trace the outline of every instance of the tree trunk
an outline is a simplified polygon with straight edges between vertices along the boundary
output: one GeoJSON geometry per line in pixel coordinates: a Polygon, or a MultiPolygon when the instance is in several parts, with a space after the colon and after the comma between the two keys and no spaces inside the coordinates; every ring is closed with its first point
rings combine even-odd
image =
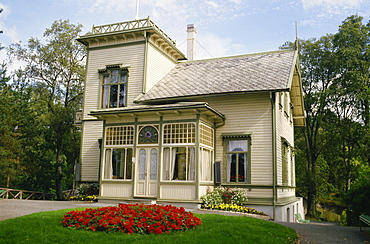
{"type": "Polygon", "coordinates": [[[56,192],[57,200],[61,201],[64,200],[62,184],[63,177],[62,170],[63,161],[62,156],[62,140],[63,139],[59,138],[57,140],[57,154],[56,173],[56,192]]]}

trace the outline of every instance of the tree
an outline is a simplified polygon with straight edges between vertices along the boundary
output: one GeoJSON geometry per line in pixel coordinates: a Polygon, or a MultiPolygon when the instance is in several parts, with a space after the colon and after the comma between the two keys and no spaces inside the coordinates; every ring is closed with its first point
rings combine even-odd
{"type": "MultiPolygon", "coordinates": [[[[297,168],[301,169],[304,175],[299,176],[298,185],[308,200],[308,214],[312,216],[316,216],[316,202],[318,182],[318,161],[323,150],[324,140],[321,129],[323,121],[327,113],[329,98],[328,94],[330,85],[331,85],[336,74],[332,65],[333,59],[333,54],[332,35],[327,35],[319,39],[303,40],[299,41],[300,53],[300,59],[302,78],[302,83],[304,95],[304,102],[306,117],[306,127],[297,131],[296,140],[299,141],[299,137],[303,139],[296,145],[301,145],[296,156],[301,159],[297,161],[297,168]]],[[[282,48],[292,47],[296,44],[291,43],[286,43],[282,48]]]]}
{"type": "Polygon", "coordinates": [[[47,135],[46,139],[54,156],[52,163],[55,169],[55,187],[58,200],[63,200],[63,195],[62,191],[63,185],[63,166],[66,166],[66,162],[72,160],[66,160],[65,147],[68,144],[72,134],[77,133],[73,124],[74,113],[81,107],[83,91],[84,67],[84,60],[86,53],[84,46],[75,41],[81,31],[82,25],[74,25],[65,20],[54,21],[51,27],[43,33],[47,43],[43,44],[38,38],[33,38],[29,39],[28,43],[24,48],[19,44],[10,45],[9,51],[13,56],[26,63],[24,71],[27,76],[31,81],[35,89],[35,95],[39,99],[39,103],[47,108],[47,112],[42,119],[48,129],[45,133],[47,135]]]}
{"type": "Polygon", "coordinates": [[[0,175],[0,182],[7,187],[11,186],[14,181],[19,179],[16,177],[22,173],[21,163],[25,156],[24,145],[26,136],[25,132],[27,125],[30,112],[28,100],[29,96],[28,90],[21,84],[16,81],[20,74],[18,72],[14,77],[7,76],[6,65],[2,64],[0,67],[0,103],[2,104],[0,107],[0,166],[2,177],[0,175]]]}
{"type": "MultiPolygon", "coordinates": [[[[336,34],[324,36],[317,40],[313,39],[305,41],[300,41],[300,57],[302,72],[302,78],[307,127],[297,130],[296,137],[297,166],[303,174],[297,177],[297,184],[302,194],[308,197],[308,214],[316,217],[316,207],[317,197],[332,192],[343,194],[349,190],[351,184],[359,175],[358,170],[366,161],[370,163],[368,150],[369,138],[369,106],[370,52],[369,48],[370,38],[370,24],[363,25],[361,16],[349,16],[342,24],[336,34]]],[[[294,43],[287,43],[281,48],[292,47],[294,43]]]]}

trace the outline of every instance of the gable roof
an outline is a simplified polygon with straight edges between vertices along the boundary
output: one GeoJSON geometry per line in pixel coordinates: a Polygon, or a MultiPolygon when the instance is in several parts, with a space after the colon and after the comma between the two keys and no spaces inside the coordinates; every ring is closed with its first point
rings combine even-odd
{"type": "Polygon", "coordinates": [[[285,91],[289,90],[290,82],[295,65],[296,59],[296,51],[292,50],[279,51],[215,59],[185,62],[179,63],[163,78],[145,94],[137,98],[136,102],[141,102],[157,100],[175,99],[179,98],[230,93],[260,92],[265,91],[285,91]]]}

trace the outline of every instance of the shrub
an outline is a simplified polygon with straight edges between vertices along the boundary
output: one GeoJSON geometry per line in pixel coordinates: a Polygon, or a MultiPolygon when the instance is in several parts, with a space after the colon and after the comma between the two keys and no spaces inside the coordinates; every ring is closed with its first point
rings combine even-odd
{"type": "Polygon", "coordinates": [[[187,212],[183,207],[179,208],[169,205],[164,206],[153,204],[155,205],[133,204],[121,204],[117,206],[106,207],[95,209],[90,208],[83,211],[74,210],[65,214],[62,221],[64,227],[96,231],[131,233],[139,233],[146,234],[153,233],[157,234],[168,233],[176,231],[184,231],[201,224],[200,219],[194,216],[191,212],[187,212]]]}
{"type": "Polygon", "coordinates": [[[77,194],[77,195],[81,196],[98,195],[99,193],[99,184],[97,183],[82,183],[78,185],[75,190],[77,194]]]}
{"type": "Polygon", "coordinates": [[[202,205],[206,206],[211,205],[230,204],[242,205],[244,203],[243,202],[247,201],[247,196],[244,190],[240,188],[216,187],[213,192],[208,192],[203,196],[201,197],[202,203],[202,205]]]}
{"type": "Polygon", "coordinates": [[[76,195],[69,197],[68,201],[69,200],[74,201],[86,201],[93,202],[97,201],[97,199],[99,192],[99,184],[97,183],[82,183],[78,185],[74,191],[74,194],[76,195]]]}

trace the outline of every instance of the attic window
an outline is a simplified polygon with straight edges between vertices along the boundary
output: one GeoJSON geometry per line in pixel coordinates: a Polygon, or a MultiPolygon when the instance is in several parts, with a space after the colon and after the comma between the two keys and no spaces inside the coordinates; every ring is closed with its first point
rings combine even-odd
{"type": "Polygon", "coordinates": [[[120,64],[113,65],[107,65],[105,69],[99,69],[98,71],[101,75],[101,90],[102,94],[101,107],[104,108],[114,108],[125,107],[127,102],[127,89],[128,73],[128,69],[120,67],[120,64]]]}

